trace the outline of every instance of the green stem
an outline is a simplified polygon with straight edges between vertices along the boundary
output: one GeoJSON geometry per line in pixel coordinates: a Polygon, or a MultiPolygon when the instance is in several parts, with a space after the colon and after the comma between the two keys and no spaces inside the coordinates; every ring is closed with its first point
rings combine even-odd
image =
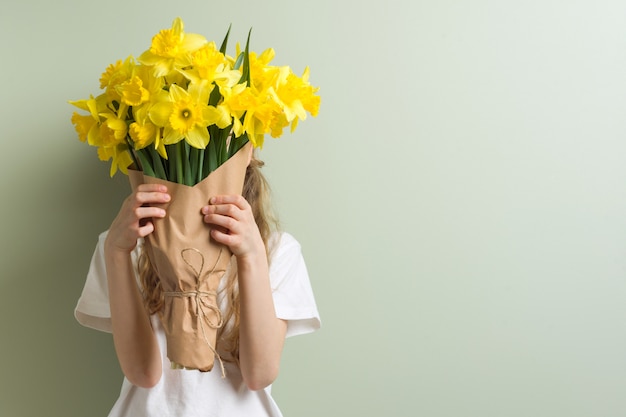
{"type": "Polygon", "coordinates": [[[151,157],[153,170],[157,177],[164,180],[167,180],[167,175],[163,166],[162,159],[156,150],[152,145],[148,145],[147,149],[148,149],[151,157]]]}
{"type": "Polygon", "coordinates": [[[204,168],[203,177],[205,178],[212,172],[216,169],[218,164],[216,152],[216,145],[215,141],[216,135],[216,125],[209,126],[210,139],[204,153],[205,158],[204,163],[204,168]]]}
{"type": "Polygon", "coordinates": [[[180,184],[184,184],[183,166],[183,162],[182,157],[183,159],[182,150],[182,140],[175,145],[176,147],[176,182],[180,184]]]}
{"type": "Polygon", "coordinates": [[[182,154],[183,158],[182,159],[183,161],[182,166],[183,170],[184,184],[189,186],[193,186],[193,179],[194,177],[192,172],[193,168],[191,157],[191,146],[185,141],[182,146],[183,150],[182,154]]]}
{"type": "Polygon", "coordinates": [[[210,139],[214,142],[215,146],[216,160],[217,166],[216,168],[220,166],[224,162],[222,158],[223,149],[225,146],[222,139],[222,129],[216,129],[215,131],[215,135],[210,139]]]}
{"type": "Polygon", "coordinates": [[[229,152],[229,158],[236,154],[249,140],[246,132],[244,134],[236,138],[232,138],[230,147],[229,152]]]}
{"type": "Polygon", "coordinates": [[[134,147],[129,137],[127,135],[126,140],[127,144],[129,148],[128,150],[134,163],[135,169],[139,170],[143,169],[142,168],[135,154],[134,147]]]}
{"type": "Polygon", "coordinates": [[[193,186],[196,182],[197,184],[198,170],[198,163],[197,154],[199,151],[197,148],[193,147],[189,147],[188,163],[189,163],[190,178],[193,183],[193,186]]]}
{"type": "Polygon", "coordinates": [[[151,166],[149,156],[145,154],[143,149],[137,151],[137,156],[141,163],[142,170],[144,174],[149,176],[156,177],[155,173],[151,166]]]}
{"type": "Polygon", "coordinates": [[[198,150],[198,151],[196,155],[197,171],[196,182],[197,183],[201,182],[204,179],[203,174],[204,151],[205,150],[198,150]]]}
{"type": "Polygon", "coordinates": [[[227,143],[229,135],[231,134],[231,126],[227,127],[227,128],[220,130],[220,141],[221,145],[220,158],[220,165],[226,162],[230,157],[229,153],[230,145],[231,144],[227,143]]]}
{"type": "Polygon", "coordinates": [[[169,181],[178,183],[177,176],[176,162],[177,158],[177,144],[166,145],[168,155],[169,175],[169,181]]]}

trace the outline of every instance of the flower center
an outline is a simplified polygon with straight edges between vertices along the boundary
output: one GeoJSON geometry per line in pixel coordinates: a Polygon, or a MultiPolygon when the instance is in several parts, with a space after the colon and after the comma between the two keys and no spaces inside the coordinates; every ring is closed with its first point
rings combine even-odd
{"type": "Polygon", "coordinates": [[[181,116],[185,119],[189,119],[191,116],[191,111],[188,109],[184,109],[183,111],[182,109],[181,116]]]}

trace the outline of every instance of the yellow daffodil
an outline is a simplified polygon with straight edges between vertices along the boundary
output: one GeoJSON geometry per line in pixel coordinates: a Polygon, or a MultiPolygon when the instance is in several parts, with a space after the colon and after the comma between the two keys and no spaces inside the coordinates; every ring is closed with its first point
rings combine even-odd
{"type": "Polygon", "coordinates": [[[250,70],[252,85],[260,91],[264,91],[270,86],[274,85],[279,74],[279,67],[271,66],[269,64],[274,57],[275,53],[272,48],[268,48],[259,56],[253,52],[250,53],[250,70]]]}
{"type": "Polygon", "coordinates": [[[143,87],[143,82],[141,78],[135,75],[126,81],[116,86],[115,90],[119,95],[123,103],[129,106],[138,106],[149,100],[150,95],[149,91],[143,87]]]}
{"type": "Polygon", "coordinates": [[[146,89],[149,93],[151,97],[162,92],[165,86],[165,81],[164,77],[157,77],[153,75],[152,67],[143,65],[137,65],[135,68],[134,74],[141,79],[142,83],[142,87],[146,89]]]}
{"type": "Polygon", "coordinates": [[[118,86],[129,81],[133,76],[135,64],[132,56],[130,56],[124,61],[119,60],[114,64],[110,64],[102,74],[100,80],[100,88],[104,89],[110,100],[115,100],[119,101],[121,98],[118,90],[118,86]]]}
{"type": "Polygon", "coordinates": [[[231,88],[225,87],[219,88],[223,98],[222,102],[216,107],[224,114],[228,114],[233,124],[232,129],[235,136],[237,137],[241,136],[245,131],[241,119],[246,111],[253,111],[251,110],[259,104],[257,98],[245,84],[237,84],[231,88]]]}
{"type": "Polygon", "coordinates": [[[217,48],[214,42],[209,42],[191,54],[192,60],[192,69],[186,72],[193,77],[191,81],[205,80],[210,83],[221,73],[230,68],[227,67],[228,62],[225,57],[217,48]]]}
{"type": "MultiPolygon", "coordinates": [[[[81,109],[89,112],[90,116],[83,116],[76,113],[73,115],[72,120],[81,140],[86,139],[89,145],[94,146],[101,146],[106,143],[109,144],[120,142],[119,136],[125,135],[125,130],[126,123],[117,117],[115,110],[109,107],[109,102],[106,93],[94,98],[92,96],[87,100],[70,101],[70,103],[81,109]],[[112,132],[117,130],[117,133],[112,132]],[[86,137],[84,136],[86,131],[86,137]]],[[[122,104],[119,107],[122,112],[125,112],[126,106],[122,104]]]]}
{"type": "Polygon", "coordinates": [[[99,119],[96,99],[92,96],[87,100],[70,101],[71,104],[83,110],[87,111],[91,114],[87,116],[74,112],[71,120],[74,125],[80,140],[83,142],[87,141],[91,146],[95,143],[98,132],[99,119]]]}
{"type": "Polygon", "coordinates": [[[280,104],[276,101],[272,99],[272,96],[268,90],[258,97],[259,104],[250,111],[246,112],[244,124],[243,122],[244,129],[248,134],[252,142],[255,147],[262,147],[264,139],[264,135],[271,132],[276,129],[276,125],[281,122],[280,115],[282,111],[280,104]]]}
{"type": "Polygon", "coordinates": [[[181,18],[176,18],[173,23],[171,28],[162,30],[153,37],[150,49],[141,54],[138,60],[143,64],[148,65],[153,67],[154,72],[156,77],[166,76],[174,71],[178,68],[183,68],[191,64],[191,53],[203,46],[207,41],[203,36],[196,34],[186,34],[184,31],[184,26],[181,18]]]}
{"type": "Polygon", "coordinates": [[[221,120],[221,113],[213,106],[207,105],[212,86],[205,83],[191,83],[187,91],[175,85],[170,86],[169,100],[160,102],[154,105],[149,113],[151,120],[158,126],[164,127],[163,141],[165,145],[177,143],[184,138],[191,146],[200,149],[205,148],[210,139],[207,126],[214,124],[221,120]]]}
{"type": "Polygon", "coordinates": [[[125,120],[119,119],[114,113],[103,113],[102,116],[104,120],[99,127],[102,146],[112,146],[122,144],[124,144],[128,130],[125,120]]]}
{"type": "Polygon", "coordinates": [[[161,129],[152,122],[148,116],[149,107],[144,106],[134,110],[134,114],[135,122],[131,123],[129,127],[129,134],[134,144],[135,149],[140,150],[152,144],[155,148],[164,159],[167,159],[167,153],[163,142],[161,139],[161,129]]]}
{"type": "Polygon", "coordinates": [[[318,112],[320,102],[319,97],[314,94],[319,90],[308,84],[309,68],[306,68],[302,77],[297,77],[288,66],[278,67],[269,65],[275,54],[274,49],[268,48],[260,56],[250,52],[250,69],[252,84],[259,93],[264,109],[258,108],[252,113],[255,120],[248,120],[245,130],[250,134],[254,134],[261,140],[259,132],[270,133],[272,137],[282,136],[283,128],[291,124],[291,131],[295,130],[298,120],[305,120],[307,110],[311,115],[316,116],[318,112]]]}
{"type": "Polygon", "coordinates": [[[292,122],[296,117],[302,120],[306,120],[306,110],[313,116],[317,115],[320,103],[320,97],[315,95],[317,89],[313,87],[308,83],[309,70],[307,66],[301,79],[288,69],[282,71],[277,84],[275,91],[283,107],[287,121],[292,122]]]}
{"type": "Polygon", "coordinates": [[[117,145],[113,146],[102,146],[98,148],[98,156],[101,161],[105,161],[112,160],[110,171],[111,178],[116,173],[118,169],[126,175],[128,172],[128,168],[133,162],[127,147],[123,145],[117,145]]]}
{"type": "Polygon", "coordinates": [[[85,142],[90,133],[93,129],[97,127],[98,122],[90,116],[81,115],[76,112],[75,111],[72,115],[71,121],[75,127],[75,129],[81,142],[85,142]]]}

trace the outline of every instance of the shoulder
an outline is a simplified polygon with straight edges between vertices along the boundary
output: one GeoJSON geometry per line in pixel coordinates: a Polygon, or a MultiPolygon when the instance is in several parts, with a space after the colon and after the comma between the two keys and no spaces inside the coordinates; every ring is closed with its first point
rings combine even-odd
{"type": "Polygon", "coordinates": [[[307,272],[301,246],[298,240],[292,235],[286,232],[275,232],[270,238],[268,243],[270,256],[269,260],[270,272],[270,277],[274,285],[280,285],[283,281],[288,280],[303,278],[307,276],[307,272]]]}
{"type": "Polygon", "coordinates": [[[302,248],[300,243],[294,236],[287,232],[281,231],[279,232],[274,232],[271,236],[268,243],[271,263],[287,261],[294,258],[300,258],[302,255],[302,248]]]}
{"type": "Polygon", "coordinates": [[[298,240],[294,236],[289,233],[284,231],[274,232],[270,237],[269,241],[270,253],[275,252],[283,252],[293,250],[301,251],[301,246],[298,240]]]}
{"type": "Polygon", "coordinates": [[[102,232],[98,235],[98,243],[101,244],[105,241],[108,235],[108,229],[102,232]]]}
{"type": "Polygon", "coordinates": [[[287,337],[312,332],[320,327],[320,320],[307,268],[299,241],[289,233],[281,232],[272,236],[270,268],[270,276],[276,316],[288,322],[287,337]]]}

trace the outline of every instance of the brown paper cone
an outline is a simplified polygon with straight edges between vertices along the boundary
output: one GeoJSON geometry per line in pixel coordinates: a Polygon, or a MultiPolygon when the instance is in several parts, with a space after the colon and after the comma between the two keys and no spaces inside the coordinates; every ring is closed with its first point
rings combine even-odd
{"type": "Polygon", "coordinates": [[[250,142],[243,148],[200,183],[191,187],[143,175],[140,171],[129,171],[129,177],[133,190],[141,183],[156,183],[166,185],[171,196],[170,203],[158,205],[166,209],[167,215],[162,219],[154,219],[155,231],[145,239],[145,250],[161,282],[165,296],[164,307],[161,313],[161,321],[166,333],[167,355],[174,366],[210,372],[215,362],[217,329],[222,325],[222,318],[216,299],[216,294],[220,281],[230,262],[231,253],[228,248],[213,241],[209,236],[210,227],[204,221],[200,210],[214,195],[241,194],[248,160],[250,142]]]}

